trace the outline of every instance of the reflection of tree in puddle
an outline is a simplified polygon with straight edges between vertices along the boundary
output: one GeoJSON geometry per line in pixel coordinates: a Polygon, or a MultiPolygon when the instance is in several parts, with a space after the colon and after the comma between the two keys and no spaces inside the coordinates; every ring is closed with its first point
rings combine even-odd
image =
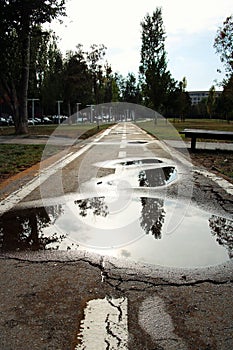
{"type": "Polygon", "coordinates": [[[210,219],[209,220],[209,225],[211,229],[212,235],[217,236],[216,241],[221,245],[222,245],[227,248],[228,252],[230,258],[233,258],[233,228],[232,221],[228,219],[225,218],[212,215],[210,219]]]}
{"type": "Polygon", "coordinates": [[[88,210],[91,210],[95,216],[101,216],[106,217],[109,213],[108,206],[105,204],[104,197],[92,197],[94,198],[90,198],[82,200],[77,200],[74,202],[79,208],[79,214],[84,217],[87,216],[88,212],[88,210]]]}
{"type": "Polygon", "coordinates": [[[59,235],[55,233],[49,237],[45,237],[42,230],[52,224],[63,212],[61,204],[56,206],[27,210],[23,210],[15,212],[9,212],[1,217],[0,226],[0,249],[5,251],[10,250],[38,250],[51,249],[56,250],[59,248],[59,244],[67,235],[59,235]],[[46,246],[50,244],[54,244],[59,243],[56,246],[47,248],[46,246]]]}
{"type": "Polygon", "coordinates": [[[172,181],[172,178],[175,173],[175,167],[164,167],[162,168],[158,168],[154,169],[144,170],[139,173],[139,179],[138,179],[140,188],[141,187],[152,187],[163,186],[167,184],[172,181]]]}
{"type": "Polygon", "coordinates": [[[151,198],[147,198],[141,197],[142,208],[140,222],[142,228],[145,232],[146,234],[150,234],[150,233],[157,239],[161,239],[161,234],[162,226],[164,222],[165,213],[164,206],[164,201],[161,199],[151,198]]]}

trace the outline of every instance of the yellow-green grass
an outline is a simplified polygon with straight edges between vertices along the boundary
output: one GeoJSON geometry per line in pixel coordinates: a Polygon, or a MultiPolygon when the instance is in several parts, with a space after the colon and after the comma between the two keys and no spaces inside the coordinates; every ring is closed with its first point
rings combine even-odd
{"type": "MultiPolygon", "coordinates": [[[[225,121],[221,120],[209,119],[188,119],[185,121],[175,121],[172,119],[158,119],[156,124],[154,120],[142,121],[138,123],[139,126],[151,134],[155,136],[159,139],[175,140],[179,140],[180,138],[184,139],[184,135],[178,133],[186,128],[214,130],[233,131],[233,122],[229,123],[225,121]]],[[[211,141],[213,140],[208,140],[211,141]]]]}
{"type": "MultiPolygon", "coordinates": [[[[18,144],[0,144],[0,180],[3,180],[8,177],[16,174],[19,172],[24,170],[41,161],[41,159],[45,146],[40,144],[29,144],[31,145],[23,144],[18,144]]],[[[77,137],[83,139],[87,138],[97,133],[101,130],[106,128],[110,125],[95,126],[93,129],[93,124],[88,124],[90,125],[74,126],[65,125],[58,128],[58,132],[56,132],[56,135],[61,135],[69,137],[77,137]]],[[[31,135],[49,135],[54,132],[55,128],[57,131],[57,125],[51,125],[47,126],[37,126],[30,128],[32,132],[31,135]]],[[[46,146],[46,158],[60,151],[64,148],[60,146],[46,146]]],[[[4,128],[8,130],[13,128],[4,128]]],[[[9,135],[9,133],[5,133],[5,135],[9,135]]]]}

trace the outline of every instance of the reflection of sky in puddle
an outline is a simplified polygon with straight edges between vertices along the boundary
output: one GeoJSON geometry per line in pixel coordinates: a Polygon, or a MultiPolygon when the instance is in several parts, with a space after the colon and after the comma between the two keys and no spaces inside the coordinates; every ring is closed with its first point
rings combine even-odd
{"type": "MultiPolygon", "coordinates": [[[[62,232],[69,232],[69,236],[73,240],[77,239],[81,244],[83,249],[87,246],[93,251],[113,255],[119,257],[129,257],[135,260],[169,266],[204,266],[221,263],[229,259],[226,249],[218,244],[210,232],[208,221],[211,215],[192,207],[189,208],[188,214],[184,216],[182,221],[175,231],[167,234],[167,227],[172,219],[172,213],[175,203],[166,201],[163,209],[166,213],[160,235],[154,238],[150,229],[155,221],[159,225],[159,220],[154,220],[153,212],[149,214],[142,228],[142,218],[140,217],[127,225],[129,219],[128,215],[139,211],[141,206],[139,199],[131,206],[129,210],[104,217],[95,215],[90,210],[86,217],[81,217],[82,222],[70,220],[70,216],[65,214],[59,218],[57,224],[62,232]],[[109,251],[112,247],[117,248],[109,251]],[[148,234],[145,234],[146,229],[148,234]]],[[[176,209],[176,216],[183,217],[184,207],[181,206],[176,209]]],[[[153,198],[151,204],[157,203],[153,198]]],[[[152,198],[146,198],[146,202],[152,198]]]]}
{"type": "MultiPolygon", "coordinates": [[[[215,265],[227,261],[232,253],[232,221],[212,215],[191,206],[187,210],[185,203],[155,198],[133,197],[122,207],[116,209],[114,201],[107,197],[94,197],[81,200],[71,201],[64,205],[59,205],[59,210],[49,207],[42,213],[41,209],[29,210],[22,211],[19,215],[21,221],[20,231],[24,226],[24,232],[16,233],[16,227],[12,223],[12,217],[8,212],[0,225],[0,242],[4,250],[12,249],[10,234],[18,236],[13,241],[20,241],[24,235],[25,244],[24,249],[32,249],[33,240],[38,242],[43,239],[43,247],[36,248],[36,243],[34,249],[78,249],[84,249],[102,254],[129,258],[134,260],[167,266],[184,267],[193,267],[215,265]],[[49,237],[57,237],[61,239],[49,241],[49,237]],[[30,223],[33,228],[29,229],[30,223]],[[42,219],[43,214],[46,219],[42,219]]],[[[12,212],[13,217],[17,217],[17,212],[12,212]]],[[[23,249],[19,245],[18,249],[23,249]]]]}

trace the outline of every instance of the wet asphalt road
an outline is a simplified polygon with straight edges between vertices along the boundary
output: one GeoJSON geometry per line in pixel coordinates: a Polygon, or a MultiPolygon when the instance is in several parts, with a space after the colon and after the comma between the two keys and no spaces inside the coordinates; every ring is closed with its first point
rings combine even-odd
{"type": "MultiPolygon", "coordinates": [[[[140,263],[112,257],[96,255],[92,252],[83,250],[72,251],[46,251],[40,252],[2,252],[0,263],[1,282],[0,287],[1,304],[0,339],[0,350],[55,349],[159,349],[233,349],[232,259],[213,267],[191,268],[176,268],[140,263]]],[[[69,147],[64,157],[54,165],[41,169],[40,177],[34,176],[29,185],[25,188],[21,179],[22,189],[1,201],[2,219],[10,208],[15,214],[17,209],[37,207],[54,203],[64,203],[71,196],[77,199],[93,194],[99,196],[105,194],[104,180],[110,176],[111,187],[107,187],[110,192],[115,179],[111,177],[113,172],[120,171],[118,167],[113,169],[102,164],[107,161],[118,160],[125,161],[136,157],[164,159],[178,168],[178,179],[166,188],[165,196],[173,200],[187,201],[216,215],[232,220],[232,185],[226,181],[192,166],[189,161],[188,153],[182,154],[149,136],[131,123],[122,123],[87,142],[69,147]]],[[[222,235],[221,240],[230,253],[232,247],[232,240],[222,235]]],[[[121,183],[117,185],[118,192],[126,180],[123,176],[121,183]]],[[[156,194],[164,196],[164,189],[158,189],[156,194]]],[[[128,188],[123,187],[123,193],[127,192],[128,188]]]]}

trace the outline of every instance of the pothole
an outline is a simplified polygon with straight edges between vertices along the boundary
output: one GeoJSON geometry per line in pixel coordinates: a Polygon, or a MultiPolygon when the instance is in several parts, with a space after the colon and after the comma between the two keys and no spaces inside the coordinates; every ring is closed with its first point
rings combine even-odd
{"type": "Polygon", "coordinates": [[[149,141],[140,140],[137,140],[133,141],[129,141],[126,143],[131,144],[147,144],[148,142],[149,141]]]}

